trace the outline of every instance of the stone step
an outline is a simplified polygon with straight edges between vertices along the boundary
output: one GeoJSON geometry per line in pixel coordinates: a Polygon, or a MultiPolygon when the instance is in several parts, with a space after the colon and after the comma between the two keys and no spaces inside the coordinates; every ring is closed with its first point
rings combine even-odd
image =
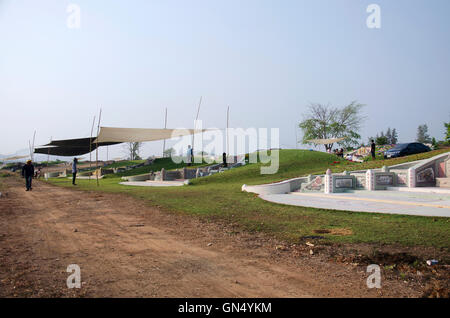
{"type": "Polygon", "coordinates": [[[436,187],[449,188],[450,188],[450,178],[436,178],[436,187]]]}

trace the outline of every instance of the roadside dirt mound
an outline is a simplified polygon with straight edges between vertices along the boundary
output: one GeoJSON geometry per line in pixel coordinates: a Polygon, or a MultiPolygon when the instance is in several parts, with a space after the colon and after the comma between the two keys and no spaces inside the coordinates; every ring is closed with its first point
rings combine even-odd
{"type": "Polygon", "coordinates": [[[366,255],[359,257],[355,257],[355,261],[359,263],[369,265],[369,264],[390,265],[394,264],[399,265],[405,264],[407,265],[411,265],[420,263],[424,263],[425,261],[420,259],[416,256],[410,255],[407,253],[396,253],[390,254],[392,253],[376,251],[374,255],[370,256],[371,255],[366,255]]]}

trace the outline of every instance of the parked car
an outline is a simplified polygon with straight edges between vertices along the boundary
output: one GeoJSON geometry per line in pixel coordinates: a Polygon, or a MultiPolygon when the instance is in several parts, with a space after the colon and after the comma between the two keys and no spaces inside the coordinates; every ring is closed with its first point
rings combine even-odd
{"type": "Polygon", "coordinates": [[[415,142],[411,143],[406,143],[398,144],[394,147],[388,150],[384,153],[384,158],[392,158],[421,153],[431,151],[431,149],[427,146],[421,143],[415,142]]]}

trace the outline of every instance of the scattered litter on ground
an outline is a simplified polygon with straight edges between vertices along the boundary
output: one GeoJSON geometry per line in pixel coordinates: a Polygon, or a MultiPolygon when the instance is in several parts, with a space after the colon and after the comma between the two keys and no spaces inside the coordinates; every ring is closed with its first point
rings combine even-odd
{"type": "Polygon", "coordinates": [[[433,260],[428,260],[426,261],[427,265],[431,266],[434,265],[438,264],[438,260],[432,259],[433,260]]]}
{"type": "Polygon", "coordinates": [[[354,258],[358,263],[367,265],[372,264],[378,264],[386,267],[387,268],[393,268],[400,264],[412,265],[421,261],[417,257],[406,253],[396,253],[392,254],[385,252],[376,251],[374,254],[370,255],[363,256],[359,256],[354,258]]]}
{"type": "Polygon", "coordinates": [[[306,246],[307,245],[311,247],[314,247],[314,244],[309,242],[306,242],[306,246]]]}
{"type": "Polygon", "coordinates": [[[208,243],[207,245],[208,247],[213,245],[213,243],[208,243]]]}
{"type": "Polygon", "coordinates": [[[138,224],[133,224],[129,226],[131,227],[142,227],[146,225],[142,223],[138,224]]]}

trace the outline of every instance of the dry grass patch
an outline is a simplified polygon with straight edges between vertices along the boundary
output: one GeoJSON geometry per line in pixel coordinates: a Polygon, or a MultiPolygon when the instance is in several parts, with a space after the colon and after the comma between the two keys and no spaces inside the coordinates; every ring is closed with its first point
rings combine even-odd
{"type": "Polygon", "coordinates": [[[314,230],[315,233],[320,234],[327,234],[344,236],[351,235],[353,234],[352,230],[347,228],[332,228],[330,229],[322,229],[314,230]]]}

